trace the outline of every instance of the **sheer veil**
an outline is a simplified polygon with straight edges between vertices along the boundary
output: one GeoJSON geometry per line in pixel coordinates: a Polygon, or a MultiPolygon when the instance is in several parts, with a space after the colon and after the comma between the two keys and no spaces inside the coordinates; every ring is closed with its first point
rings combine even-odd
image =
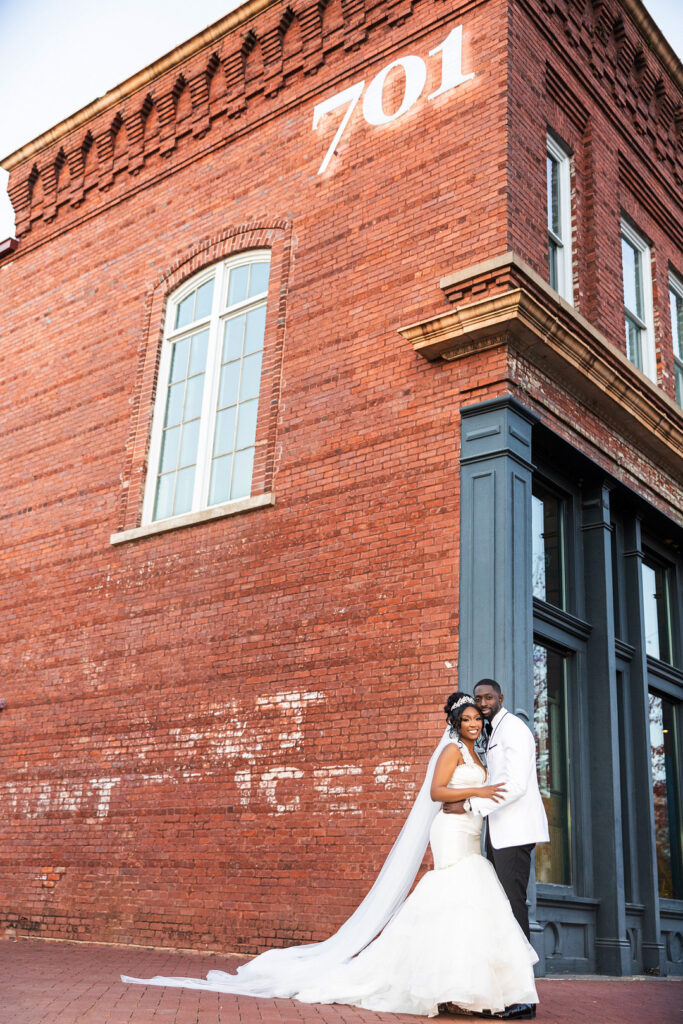
{"type": "Polygon", "coordinates": [[[236,975],[220,971],[210,971],[206,979],[157,976],[149,980],[122,976],[122,981],[150,985],[183,987],[254,996],[290,998],[307,986],[318,982],[321,975],[348,961],[372,941],[389,921],[408,894],[421,863],[428,843],[430,827],[440,805],[432,801],[430,795],[431,781],[438,756],[451,739],[448,726],[430,759],[425,778],[406,820],[373,886],[355,911],[330,938],[318,943],[268,950],[237,969],[236,975]]]}

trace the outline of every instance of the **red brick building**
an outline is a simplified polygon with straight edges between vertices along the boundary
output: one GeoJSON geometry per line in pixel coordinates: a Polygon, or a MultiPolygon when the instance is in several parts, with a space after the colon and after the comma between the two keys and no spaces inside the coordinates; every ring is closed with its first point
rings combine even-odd
{"type": "Polygon", "coordinates": [[[681,65],[638,0],[487,0],[457,5],[439,0],[254,0],[6,159],[19,236],[0,260],[4,474],[2,712],[0,915],[5,933],[248,951],[328,935],[363,897],[399,829],[442,724],[441,705],[449,690],[495,674],[511,707],[534,721],[553,841],[537,853],[532,909],[541,971],[680,972],[683,923],[683,856],[681,848],[683,317],[681,65]]]}

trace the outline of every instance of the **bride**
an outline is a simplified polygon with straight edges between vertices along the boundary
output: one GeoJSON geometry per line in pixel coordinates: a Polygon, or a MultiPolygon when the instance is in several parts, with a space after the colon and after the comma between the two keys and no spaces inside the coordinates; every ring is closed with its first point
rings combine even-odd
{"type": "Polygon", "coordinates": [[[423,789],[376,883],[359,908],[334,936],[322,943],[268,951],[237,970],[237,976],[212,970],[206,980],[183,978],[156,978],[146,981],[124,977],[123,981],[202,988],[238,994],[289,997],[308,1003],[345,1003],[377,1011],[435,1016],[441,1004],[450,1003],[465,1011],[494,1015],[512,1004],[536,1004],[538,1000],[532,972],[537,956],[518,925],[492,865],[480,853],[481,816],[473,812],[455,815],[432,810],[438,804],[480,796],[499,800],[503,786],[486,784],[486,771],[474,749],[484,721],[471,695],[454,693],[444,707],[449,725],[432,759],[423,789]],[[427,824],[435,869],[426,873],[409,896],[405,897],[421,861],[427,824]]]}

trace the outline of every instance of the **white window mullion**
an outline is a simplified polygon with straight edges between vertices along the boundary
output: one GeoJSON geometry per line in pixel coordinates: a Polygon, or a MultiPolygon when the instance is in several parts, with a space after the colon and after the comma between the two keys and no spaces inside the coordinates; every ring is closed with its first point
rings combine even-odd
{"type": "Polygon", "coordinates": [[[220,359],[222,343],[222,322],[219,315],[223,304],[223,296],[226,274],[225,265],[221,264],[217,269],[213,301],[212,315],[207,356],[207,377],[205,383],[203,408],[199,439],[199,452],[194,497],[194,508],[205,508],[208,504],[208,494],[213,446],[218,388],[220,379],[220,359]]]}

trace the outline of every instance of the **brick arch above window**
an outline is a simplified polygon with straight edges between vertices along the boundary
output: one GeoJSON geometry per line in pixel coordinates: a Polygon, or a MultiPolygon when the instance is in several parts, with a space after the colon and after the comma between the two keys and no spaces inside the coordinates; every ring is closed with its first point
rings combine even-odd
{"type": "Polygon", "coordinates": [[[269,250],[271,256],[259,412],[251,496],[270,495],[274,485],[277,424],[285,332],[287,291],[290,265],[292,230],[291,223],[283,219],[264,220],[230,227],[191,246],[149,284],[142,312],[136,376],[132,389],[132,414],[123,468],[119,508],[113,541],[135,539],[145,528],[141,528],[154,411],[157,397],[167,301],[188,280],[202,271],[251,250],[269,250]]]}

